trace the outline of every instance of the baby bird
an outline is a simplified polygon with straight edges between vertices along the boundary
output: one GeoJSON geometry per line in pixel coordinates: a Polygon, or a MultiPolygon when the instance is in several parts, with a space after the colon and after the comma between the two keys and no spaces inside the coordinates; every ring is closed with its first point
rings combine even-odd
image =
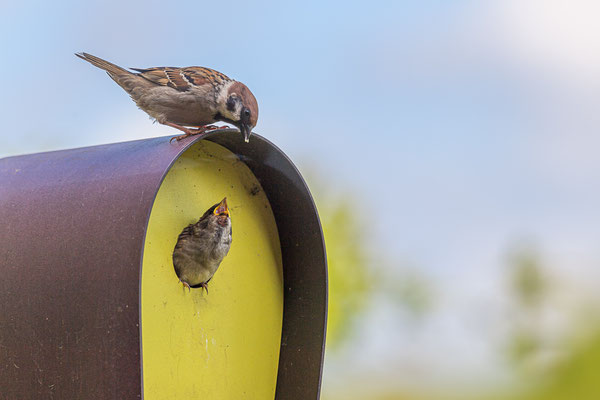
{"type": "Polygon", "coordinates": [[[202,67],[159,67],[143,69],[130,68],[138,73],[133,73],[102,59],[87,53],[76,53],[75,55],[106,71],[111,78],[127,92],[139,107],[158,122],[182,130],[185,134],[171,138],[178,141],[191,135],[203,134],[208,131],[220,128],[210,125],[218,121],[230,123],[239,128],[246,142],[249,141],[252,129],[256,126],[258,115],[258,104],[252,92],[242,83],[231,79],[217,71],[202,67]]]}
{"type": "Polygon", "coordinates": [[[173,252],[173,262],[175,271],[183,285],[189,289],[199,287],[204,288],[208,294],[207,284],[216,272],[220,264],[230,249],[232,238],[231,220],[225,197],[220,203],[214,205],[205,212],[198,222],[185,227],[179,236],[173,252]]]}

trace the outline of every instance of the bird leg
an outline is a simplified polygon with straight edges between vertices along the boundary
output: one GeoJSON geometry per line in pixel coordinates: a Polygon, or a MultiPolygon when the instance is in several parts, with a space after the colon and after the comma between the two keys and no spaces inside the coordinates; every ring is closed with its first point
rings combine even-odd
{"type": "Polygon", "coordinates": [[[212,125],[207,125],[199,127],[195,129],[189,128],[173,123],[169,122],[165,122],[164,124],[175,128],[184,132],[186,134],[182,135],[173,137],[170,140],[170,144],[174,140],[179,141],[193,135],[200,135],[209,131],[220,129],[224,129],[228,127],[224,126],[220,127],[212,125]]]}
{"type": "Polygon", "coordinates": [[[170,140],[171,143],[174,139],[178,141],[179,141],[190,136],[195,135],[202,134],[206,132],[206,131],[205,127],[200,127],[196,129],[193,129],[189,128],[173,123],[169,122],[165,122],[164,124],[175,128],[184,132],[186,134],[182,135],[173,137],[170,140]]]}

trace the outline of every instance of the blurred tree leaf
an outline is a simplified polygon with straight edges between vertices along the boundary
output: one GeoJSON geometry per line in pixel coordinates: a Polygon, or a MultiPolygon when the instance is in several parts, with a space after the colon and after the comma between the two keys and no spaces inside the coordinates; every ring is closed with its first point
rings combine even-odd
{"type": "Polygon", "coordinates": [[[383,271],[377,276],[377,282],[379,282],[383,293],[393,300],[396,306],[402,307],[412,318],[419,318],[425,316],[432,310],[434,303],[434,294],[431,286],[431,282],[419,271],[415,269],[407,269],[401,271],[398,277],[383,271]]]}
{"type": "Polygon", "coordinates": [[[590,340],[577,346],[572,355],[559,364],[545,377],[544,382],[539,389],[527,396],[525,396],[525,400],[596,400],[600,398],[600,332],[590,340]]]}
{"type": "Polygon", "coordinates": [[[329,199],[324,202],[319,202],[318,206],[326,244],[329,278],[329,306],[327,336],[327,342],[328,346],[335,348],[349,338],[353,330],[353,325],[364,310],[369,299],[371,284],[373,278],[368,268],[368,254],[365,237],[364,222],[360,220],[356,211],[347,200],[335,200],[329,199]]]}
{"type": "Polygon", "coordinates": [[[521,249],[514,252],[511,257],[511,289],[517,300],[523,307],[534,307],[542,301],[546,291],[546,283],[542,271],[543,268],[538,255],[531,249],[521,249]]]}
{"type": "Polygon", "coordinates": [[[513,332],[509,340],[508,356],[515,362],[519,363],[532,357],[539,350],[540,344],[540,340],[534,333],[529,330],[524,330],[520,331],[513,332]]]}
{"type": "Polygon", "coordinates": [[[316,202],[325,239],[329,277],[329,304],[327,338],[327,346],[331,349],[338,349],[350,338],[356,329],[356,325],[366,312],[375,292],[394,304],[402,307],[413,317],[424,316],[432,307],[432,296],[429,283],[426,278],[415,270],[402,270],[398,276],[391,273],[392,268],[384,254],[383,249],[377,248],[377,241],[372,239],[372,227],[365,215],[369,215],[358,206],[354,195],[346,193],[333,193],[330,186],[324,185],[320,178],[310,179],[312,192],[316,202]]]}
{"type": "Polygon", "coordinates": [[[538,254],[531,245],[522,245],[510,252],[508,270],[509,293],[511,294],[512,304],[511,318],[512,324],[508,339],[507,357],[523,372],[527,371],[536,373],[534,367],[532,371],[529,367],[537,365],[530,363],[539,353],[543,351],[546,344],[544,340],[545,336],[540,323],[543,306],[548,294],[547,285],[542,263],[538,254]]]}

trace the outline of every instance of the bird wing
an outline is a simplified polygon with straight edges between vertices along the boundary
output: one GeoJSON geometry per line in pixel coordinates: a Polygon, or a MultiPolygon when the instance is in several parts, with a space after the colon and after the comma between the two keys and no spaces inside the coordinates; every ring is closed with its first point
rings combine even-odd
{"type": "Polygon", "coordinates": [[[181,275],[183,266],[180,264],[181,256],[181,252],[185,244],[193,235],[193,225],[190,224],[189,226],[185,227],[178,237],[173,253],[173,262],[176,273],[178,277],[181,275]]]}
{"type": "Polygon", "coordinates": [[[182,248],[184,244],[189,238],[193,236],[194,226],[193,224],[190,224],[182,230],[182,231],[178,237],[177,242],[175,248],[176,250],[182,248]]]}
{"type": "Polygon", "coordinates": [[[208,68],[200,67],[188,67],[184,68],[168,67],[157,67],[145,69],[131,68],[133,70],[138,71],[138,75],[158,85],[167,86],[171,87],[179,91],[187,91],[193,86],[202,86],[208,84],[214,86],[218,86],[230,80],[227,76],[217,71],[208,68]]]}
{"type": "Polygon", "coordinates": [[[175,246],[174,253],[182,249],[188,241],[193,240],[197,241],[208,235],[206,224],[202,224],[202,219],[197,224],[191,224],[184,228],[178,237],[177,242],[175,246]]]}

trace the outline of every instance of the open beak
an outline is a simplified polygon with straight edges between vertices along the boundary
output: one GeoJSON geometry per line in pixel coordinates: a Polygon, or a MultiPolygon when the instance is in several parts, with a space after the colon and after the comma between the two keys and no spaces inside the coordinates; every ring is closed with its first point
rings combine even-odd
{"type": "Polygon", "coordinates": [[[251,127],[248,125],[244,123],[240,124],[240,130],[244,137],[245,142],[248,143],[251,135],[251,127]]]}
{"type": "Polygon", "coordinates": [[[224,198],[215,209],[214,212],[215,215],[221,215],[225,214],[225,215],[229,216],[229,210],[227,204],[226,198],[224,198]]]}

